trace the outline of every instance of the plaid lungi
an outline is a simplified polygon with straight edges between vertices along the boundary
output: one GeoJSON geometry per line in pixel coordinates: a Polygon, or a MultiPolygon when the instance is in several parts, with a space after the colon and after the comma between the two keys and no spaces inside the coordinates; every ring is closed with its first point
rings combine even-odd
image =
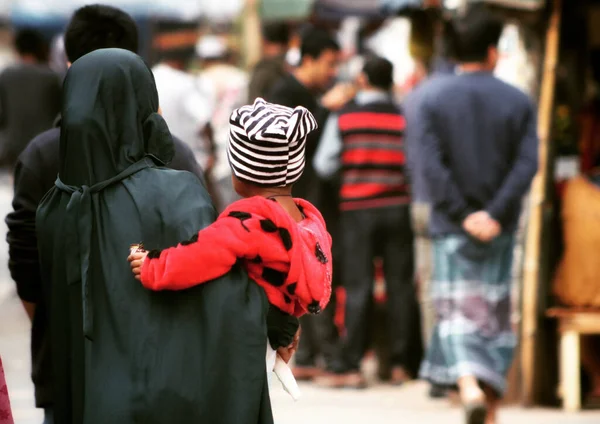
{"type": "Polygon", "coordinates": [[[513,253],[513,235],[502,235],[489,244],[480,243],[466,236],[455,235],[434,239],[434,266],[431,294],[437,313],[437,321],[425,360],[421,368],[421,377],[435,384],[453,386],[462,376],[473,376],[502,395],[506,388],[506,377],[511,364],[516,343],[516,337],[511,328],[510,316],[511,308],[511,269],[513,253]]]}

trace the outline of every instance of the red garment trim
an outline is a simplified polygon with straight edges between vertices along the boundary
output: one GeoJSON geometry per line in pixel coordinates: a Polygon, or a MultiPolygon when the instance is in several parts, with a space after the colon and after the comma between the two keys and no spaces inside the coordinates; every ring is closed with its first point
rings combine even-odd
{"type": "Polygon", "coordinates": [[[1,357],[0,360],[0,424],[14,424],[8,391],[8,388],[6,384],[5,375],[3,367],[1,357]]]}
{"type": "Polygon", "coordinates": [[[352,149],[344,152],[342,156],[342,162],[346,165],[350,165],[354,164],[361,165],[366,163],[373,164],[385,164],[396,163],[400,165],[405,165],[406,159],[404,152],[386,149],[352,149]]]}
{"type": "Polygon", "coordinates": [[[336,305],[334,316],[334,323],[339,333],[340,337],[344,337],[346,333],[345,322],[345,317],[346,299],[347,295],[346,291],[344,287],[339,287],[335,289],[335,293],[336,305]]]}
{"type": "Polygon", "coordinates": [[[355,112],[343,114],[339,117],[339,127],[342,132],[354,130],[361,130],[371,129],[397,131],[401,131],[405,129],[406,125],[405,119],[402,115],[389,113],[363,112],[355,112]]]}
{"type": "Polygon", "coordinates": [[[376,208],[390,206],[396,206],[405,205],[410,203],[410,196],[404,196],[398,197],[373,199],[357,201],[342,201],[340,205],[340,210],[344,211],[359,210],[372,208],[376,208]]]}
{"type": "Polygon", "coordinates": [[[392,185],[376,183],[358,183],[356,184],[344,184],[341,190],[341,195],[342,199],[361,198],[381,195],[391,191],[407,191],[407,185],[392,185]]]}

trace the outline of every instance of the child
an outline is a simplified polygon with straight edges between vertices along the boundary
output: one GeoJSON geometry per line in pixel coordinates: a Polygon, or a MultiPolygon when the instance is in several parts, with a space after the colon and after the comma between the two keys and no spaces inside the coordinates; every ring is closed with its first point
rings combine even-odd
{"type": "Polygon", "coordinates": [[[183,290],[214,279],[227,273],[240,258],[251,278],[263,287],[270,303],[284,313],[299,317],[307,313],[318,314],[327,306],[331,293],[331,239],[321,215],[315,207],[305,200],[292,198],[292,185],[301,177],[305,163],[304,151],[307,135],[318,127],[311,112],[300,106],[294,109],[267,103],[259,97],[252,106],[246,106],[234,111],[230,119],[230,135],[228,147],[228,156],[233,173],[234,189],[245,198],[232,204],[220,215],[215,223],[201,231],[190,240],[167,250],[133,253],[129,258],[133,272],[146,288],[153,290],[183,290]]]}

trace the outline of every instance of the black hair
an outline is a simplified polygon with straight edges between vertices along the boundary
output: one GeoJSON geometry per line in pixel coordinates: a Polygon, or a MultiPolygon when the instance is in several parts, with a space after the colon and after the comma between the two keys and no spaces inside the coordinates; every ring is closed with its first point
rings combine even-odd
{"type": "Polygon", "coordinates": [[[301,48],[301,58],[310,57],[317,60],[325,51],[330,50],[337,52],[340,50],[340,46],[328,32],[322,29],[316,28],[311,28],[304,33],[302,37],[301,48]]]}
{"type": "Polygon", "coordinates": [[[363,67],[363,71],[371,85],[379,89],[387,91],[391,90],[393,86],[393,64],[387,59],[377,56],[372,56],[367,58],[363,67]]]}
{"type": "Polygon", "coordinates": [[[73,63],[81,57],[95,50],[106,48],[119,48],[138,53],[138,29],[135,22],[127,13],[114,7],[96,4],[82,7],[75,12],[66,30],[65,37],[65,50],[69,61],[73,63]]]}
{"type": "Polygon", "coordinates": [[[434,54],[435,34],[435,16],[427,10],[416,10],[410,14],[410,22],[411,24],[409,40],[409,52],[413,58],[420,60],[426,64],[430,61],[434,54]]]}
{"type": "Polygon", "coordinates": [[[288,25],[284,22],[271,22],[263,24],[262,29],[262,35],[265,40],[271,43],[287,46],[289,42],[290,38],[290,30],[288,25]]]}
{"type": "Polygon", "coordinates": [[[498,44],[503,30],[503,22],[490,12],[485,4],[473,4],[468,8],[464,17],[459,17],[453,22],[446,25],[446,34],[450,37],[452,47],[453,55],[460,62],[484,62],[488,55],[489,48],[498,44]]]}
{"type": "Polygon", "coordinates": [[[14,42],[15,48],[19,55],[32,55],[40,62],[47,62],[49,57],[49,43],[44,37],[42,33],[34,29],[29,28],[25,28],[17,31],[14,42]]]}

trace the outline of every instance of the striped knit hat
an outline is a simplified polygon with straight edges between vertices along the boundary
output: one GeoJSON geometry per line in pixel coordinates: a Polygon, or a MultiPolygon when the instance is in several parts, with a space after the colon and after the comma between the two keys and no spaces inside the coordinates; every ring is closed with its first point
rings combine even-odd
{"type": "Polygon", "coordinates": [[[284,106],[268,103],[261,98],[257,98],[253,105],[244,106],[234,111],[230,118],[230,131],[228,149],[228,158],[234,175],[241,180],[264,186],[275,187],[281,187],[293,184],[301,177],[305,164],[305,148],[307,136],[318,127],[314,116],[306,109],[300,106],[293,109],[284,106]]]}

